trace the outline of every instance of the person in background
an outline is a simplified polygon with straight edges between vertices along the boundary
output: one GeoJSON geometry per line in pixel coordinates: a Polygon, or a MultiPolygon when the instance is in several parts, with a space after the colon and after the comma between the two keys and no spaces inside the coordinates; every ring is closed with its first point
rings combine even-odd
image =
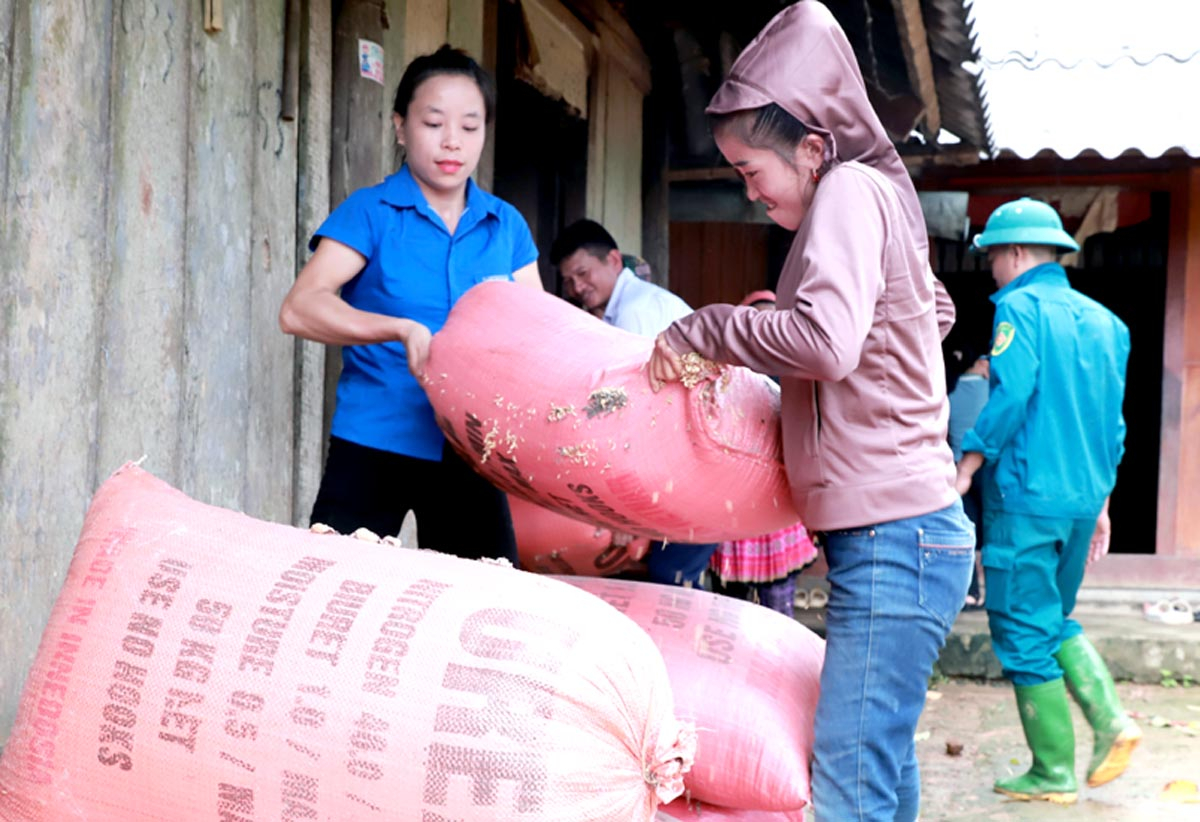
{"type": "Polygon", "coordinates": [[[1125,423],[1122,410],[1130,337],[1128,328],[1108,309],[1073,289],[1055,255],[1079,249],[1050,205],[1027,197],[997,207],[972,245],[987,255],[996,287],[988,401],[963,439],[956,486],[964,495],[981,474],[984,512],[983,557],[988,592],[986,604],[993,647],[1007,677],[1012,681],[1024,734],[1034,759],[1028,773],[996,781],[995,791],[1019,799],[1069,804],[1077,799],[1074,734],[1067,690],[1077,700],[1094,732],[1093,755],[1086,774],[1089,786],[1100,786],[1122,774],[1142,732],[1123,710],[1106,664],[1071,617],[1087,563],[1107,554],[1111,531],[1107,506],[1124,449],[1125,423]]]}
{"type": "MultiPolygon", "coordinates": [[[[671,322],[692,312],[687,303],[666,289],[640,278],[630,269],[611,234],[597,222],[584,218],[565,228],[555,240],[551,250],[551,263],[558,267],[564,286],[585,309],[608,324],[639,335],[652,337],[667,327],[671,322]]],[[[668,543],[654,541],[644,559],[652,582],[691,587],[702,585],[704,574],[717,543],[705,544],[668,543]]]]}
{"type": "Polygon", "coordinates": [[[280,307],[282,331],[321,343],[342,345],[343,362],[325,469],[310,519],[347,534],[362,526],[381,535],[396,535],[408,510],[416,512],[421,546],[468,557],[505,557],[516,563],[515,541],[506,497],[480,476],[445,443],[421,383],[432,334],[440,330],[454,302],[473,285],[486,280],[509,280],[540,289],[536,247],[525,220],[511,205],[483,191],[472,180],[496,106],[493,79],[466,53],[445,45],[432,54],[416,58],[405,71],[396,92],[392,119],[397,142],[407,153],[401,169],[378,185],[353,192],[322,224],[309,244],[314,252],[280,307]]]}
{"type": "Polygon", "coordinates": [[[587,311],[600,314],[604,322],[627,331],[644,336],[654,336],[676,319],[691,313],[691,307],[679,297],[666,289],[638,277],[625,263],[625,259],[612,236],[603,226],[593,220],[583,219],[568,226],[556,237],[551,250],[551,262],[558,268],[567,292],[587,311]]]}
{"type": "Polygon", "coordinates": [[[708,107],[718,148],[742,179],[748,199],[762,201],[769,219],[796,233],[777,286],[778,310],[769,313],[731,305],[709,305],[674,323],[658,337],[648,370],[652,389],[682,376],[682,356],[693,351],[713,361],[741,365],[781,379],[784,458],[795,507],[804,523],[817,533],[828,564],[827,642],[814,730],[813,805],[818,820],[916,820],[921,791],[914,736],[934,663],[964,601],[973,563],[975,536],[954,487],[955,467],[947,439],[945,374],[940,341],[953,322],[953,304],[930,270],[926,227],[913,183],[868,99],[853,49],[828,8],[815,0],[802,0],[781,11],[738,57],[708,107]]]}
{"type": "MultiPolygon", "coordinates": [[[[796,595],[796,579],[801,569],[815,561],[817,550],[804,525],[799,522],[775,532],[751,538],[722,542],[711,557],[710,568],[714,575],[713,590],[732,597],[754,601],[789,617],[793,617],[796,595]]],[[[764,311],[773,311],[776,307],[775,293],[769,290],[758,290],[748,294],[740,304],[764,311]]]]}
{"type": "Polygon", "coordinates": [[[622,260],[624,267],[630,270],[640,279],[646,281],[652,281],[652,272],[648,261],[638,255],[622,253],[622,260]]]}
{"type": "MultiPolygon", "coordinates": [[[[950,409],[949,414],[948,437],[956,465],[962,460],[961,442],[964,435],[972,426],[987,401],[988,396],[989,358],[985,355],[973,359],[962,374],[956,374],[948,396],[950,409]]],[[[974,486],[962,497],[965,513],[975,526],[977,557],[963,610],[977,611],[983,607],[984,599],[980,583],[981,574],[978,556],[982,543],[982,497],[978,487],[974,486]]],[[[973,356],[973,352],[966,352],[967,359],[973,356]]],[[[960,350],[956,354],[965,355],[960,350]]]]}

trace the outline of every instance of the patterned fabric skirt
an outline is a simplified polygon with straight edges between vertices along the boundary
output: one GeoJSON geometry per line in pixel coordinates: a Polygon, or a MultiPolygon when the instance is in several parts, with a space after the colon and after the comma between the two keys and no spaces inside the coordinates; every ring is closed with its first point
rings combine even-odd
{"type": "Polygon", "coordinates": [[[725,582],[766,583],[786,578],[794,572],[812,563],[816,558],[817,550],[804,525],[798,522],[793,525],[773,533],[753,538],[722,542],[710,559],[710,566],[725,582]]]}

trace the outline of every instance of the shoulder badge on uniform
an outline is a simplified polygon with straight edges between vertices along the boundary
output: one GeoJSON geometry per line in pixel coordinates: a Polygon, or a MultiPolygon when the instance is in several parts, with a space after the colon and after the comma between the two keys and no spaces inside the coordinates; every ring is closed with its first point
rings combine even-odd
{"type": "Polygon", "coordinates": [[[1007,321],[1002,321],[997,326],[992,348],[990,354],[993,357],[998,356],[1008,349],[1012,342],[1015,336],[1015,327],[1007,321]]]}

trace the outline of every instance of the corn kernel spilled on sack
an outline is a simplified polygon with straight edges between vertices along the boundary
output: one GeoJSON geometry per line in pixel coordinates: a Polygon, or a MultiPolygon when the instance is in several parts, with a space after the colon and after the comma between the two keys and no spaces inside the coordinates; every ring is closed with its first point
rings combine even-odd
{"type": "Polygon", "coordinates": [[[647,538],[696,543],[751,537],[788,527],[797,520],[782,461],[779,389],[768,379],[744,368],[726,367],[697,375],[691,388],[676,382],[652,393],[645,370],[654,341],[610,326],[550,294],[506,282],[486,282],[472,288],[455,304],[444,327],[432,338],[425,385],[439,425],[454,448],[484,476],[509,493],[579,519],[647,538]]]}

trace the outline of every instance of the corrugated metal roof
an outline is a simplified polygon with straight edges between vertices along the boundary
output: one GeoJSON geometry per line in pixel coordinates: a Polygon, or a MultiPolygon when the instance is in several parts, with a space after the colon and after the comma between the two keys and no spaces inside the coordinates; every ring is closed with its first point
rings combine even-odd
{"type": "Polygon", "coordinates": [[[1154,158],[1174,150],[1200,157],[1200,106],[1196,103],[1200,80],[1200,4],[1186,0],[1139,0],[1134,6],[1123,0],[972,0],[970,14],[979,52],[980,76],[996,149],[1027,158],[1047,149],[1066,159],[1088,152],[1111,158],[1134,151],[1154,158]]]}
{"type": "Polygon", "coordinates": [[[973,63],[980,57],[971,32],[963,0],[926,0],[923,4],[923,16],[933,64],[936,88],[942,119],[942,127],[972,145],[990,151],[992,147],[987,114],[981,100],[982,92],[977,75],[963,68],[964,63],[973,63]]]}

